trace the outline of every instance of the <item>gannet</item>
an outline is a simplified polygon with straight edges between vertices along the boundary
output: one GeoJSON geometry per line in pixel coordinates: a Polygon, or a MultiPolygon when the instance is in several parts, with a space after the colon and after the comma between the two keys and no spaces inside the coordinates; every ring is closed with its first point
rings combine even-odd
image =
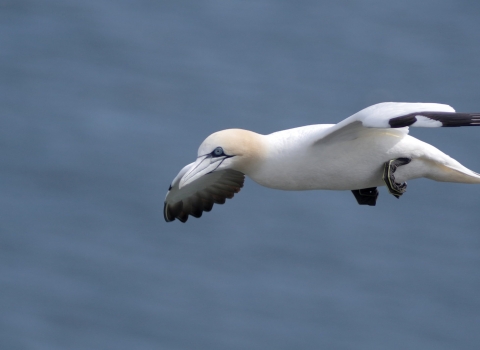
{"type": "Polygon", "coordinates": [[[480,174],[470,170],[435,147],[408,135],[409,127],[451,127],[480,125],[480,113],[457,113],[449,105],[433,103],[406,103],[384,102],[365,108],[337,124],[310,125],[263,135],[251,131],[239,129],[229,129],[216,132],[207,137],[199,147],[196,161],[185,166],[172,181],[166,196],[164,206],[164,217],[167,222],[178,220],[186,222],[189,215],[201,218],[203,211],[211,211],[214,203],[223,204],[227,198],[232,198],[243,186],[246,175],[259,184],[273,189],[290,190],[351,190],[360,205],[375,206],[378,195],[377,187],[386,186],[391,194],[398,198],[406,191],[407,180],[424,177],[435,181],[480,184],[480,174]]]}

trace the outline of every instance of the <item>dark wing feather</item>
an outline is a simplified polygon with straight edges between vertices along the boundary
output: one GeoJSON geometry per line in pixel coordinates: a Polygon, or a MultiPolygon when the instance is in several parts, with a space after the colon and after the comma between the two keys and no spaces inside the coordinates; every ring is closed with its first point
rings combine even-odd
{"type": "Polygon", "coordinates": [[[419,112],[411,113],[401,116],[390,119],[389,123],[392,128],[397,128],[409,126],[417,126],[414,124],[418,122],[418,117],[421,116],[429,119],[433,121],[437,121],[442,123],[441,127],[449,127],[472,126],[480,126],[480,113],[467,113],[445,112],[436,112],[427,111],[423,112],[419,112]]]}
{"type": "Polygon", "coordinates": [[[229,169],[205,175],[191,184],[189,188],[178,189],[178,185],[174,186],[170,189],[164,204],[164,218],[168,223],[177,219],[183,222],[187,222],[189,214],[197,218],[201,217],[204,211],[209,212],[212,208],[214,203],[219,204],[224,204],[227,198],[229,199],[233,197],[235,193],[238,193],[244,184],[245,175],[243,173],[229,169]]]}

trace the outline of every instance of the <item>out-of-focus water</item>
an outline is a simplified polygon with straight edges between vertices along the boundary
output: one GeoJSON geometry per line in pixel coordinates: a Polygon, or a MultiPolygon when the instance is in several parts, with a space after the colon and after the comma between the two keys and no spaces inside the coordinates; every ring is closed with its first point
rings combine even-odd
{"type": "MultiPolygon", "coordinates": [[[[162,216],[163,200],[170,181],[183,166],[195,159],[197,147],[206,136],[220,129],[238,127],[265,133],[308,124],[334,123],[371,104],[384,101],[447,102],[460,111],[480,111],[480,1],[288,1],[209,1],[5,0],[0,3],[0,345],[1,349],[475,349],[480,342],[480,216],[480,187],[418,180],[409,183],[408,193],[398,201],[382,189],[376,208],[359,206],[350,192],[283,192],[263,188],[250,181],[234,199],[196,220],[166,224],[162,216]]],[[[475,171],[480,171],[480,130],[475,128],[412,130],[411,134],[437,146],[475,171]]]]}

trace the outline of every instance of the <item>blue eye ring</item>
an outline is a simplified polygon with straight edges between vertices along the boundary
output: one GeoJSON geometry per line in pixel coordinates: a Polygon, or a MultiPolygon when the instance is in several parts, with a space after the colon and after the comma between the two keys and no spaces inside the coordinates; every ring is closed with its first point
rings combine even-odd
{"type": "Polygon", "coordinates": [[[217,157],[224,156],[225,155],[222,147],[216,147],[211,153],[211,154],[213,157],[217,157]]]}

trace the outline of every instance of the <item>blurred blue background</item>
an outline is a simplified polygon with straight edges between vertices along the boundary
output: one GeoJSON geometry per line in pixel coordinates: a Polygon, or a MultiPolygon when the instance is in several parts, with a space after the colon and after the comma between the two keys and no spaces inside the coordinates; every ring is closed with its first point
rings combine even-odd
{"type": "MultiPolygon", "coordinates": [[[[382,101],[444,102],[463,112],[480,111],[480,2],[456,0],[396,1],[217,1],[0,0],[0,348],[6,349],[475,349],[480,342],[480,216],[480,187],[419,180],[409,182],[408,193],[398,201],[383,188],[376,207],[359,206],[350,192],[283,192],[263,188],[249,180],[236,197],[199,219],[192,218],[185,224],[164,222],[161,209],[168,186],[181,167],[195,159],[198,146],[213,131],[236,127],[264,133],[315,123],[335,123],[369,105],[382,101]]],[[[480,171],[480,128],[414,129],[410,134],[432,143],[473,170],[480,171]]]]}

